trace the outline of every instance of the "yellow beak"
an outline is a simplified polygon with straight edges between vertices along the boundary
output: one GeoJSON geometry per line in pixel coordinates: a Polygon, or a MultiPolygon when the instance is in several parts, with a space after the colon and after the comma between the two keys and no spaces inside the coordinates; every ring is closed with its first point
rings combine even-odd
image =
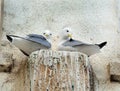
{"type": "Polygon", "coordinates": [[[71,38],[72,38],[72,34],[68,34],[68,37],[71,38]]]}
{"type": "Polygon", "coordinates": [[[47,37],[50,35],[46,34],[44,35],[47,37]]]}

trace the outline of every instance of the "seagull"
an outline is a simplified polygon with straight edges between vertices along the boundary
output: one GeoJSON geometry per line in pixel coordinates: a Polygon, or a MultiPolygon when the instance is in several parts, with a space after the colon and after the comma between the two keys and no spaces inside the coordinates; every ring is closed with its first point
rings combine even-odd
{"type": "Polygon", "coordinates": [[[7,39],[18,48],[19,48],[21,52],[27,56],[29,56],[32,52],[42,49],[50,49],[51,47],[51,41],[50,41],[52,34],[51,32],[47,30],[48,31],[43,32],[43,35],[35,34],[31,34],[27,35],[24,37],[13,35],[6,35],[7,39]]]}
{"type": "Polygon", "coordinates": [[[71,29],[69,28],[64,28],[61,35],[61,41],[59,45],[58,46],[58,50],[61,51],[72,51],[70,52],[74,51],[83,53],[89,56],[91,56],[92,55],[100,52],[100,48],[101,49],[108,43],[106,41],[98,44],[91,44],[85,43],[81,41],[73,39],[72,36],[71,29]]]}

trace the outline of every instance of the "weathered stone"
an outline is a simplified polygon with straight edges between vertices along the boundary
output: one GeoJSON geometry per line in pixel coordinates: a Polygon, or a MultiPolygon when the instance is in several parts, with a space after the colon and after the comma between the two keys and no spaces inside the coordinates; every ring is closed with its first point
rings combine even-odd
{"type": "Polygon", "coordinates": [[[110,75],[120,75],[120,63],[118,62],[110,62],[110,75]]]}
{"type": "Polygon", "coordinates": [[[78,52],[63,52],[47,50],[40,50],[35,52],[31,55],[29,60],[30,66],[30,73],[31,87],[31,91],[61,91],[59,90],[66,91],[70,91],[72,88],[73,90],[74,91],[95,91],[95,85],[94,81],[95,77],[92,69],[89,63],[88,57],[85,55],[78,52]]]}
{"type": "Polygon", "coordinates": [[[116,82],[120,82],[120,63],[118,62],[110,62],[110,80],[116,82]]]}
{"type": "Polygon", "coordinates": [[[4,0],[0,0],[0,42],[1,40],[2,34],[2,30],[3,18],[3,14],[4,10],[3,12],[4,4],[4,0]]]}

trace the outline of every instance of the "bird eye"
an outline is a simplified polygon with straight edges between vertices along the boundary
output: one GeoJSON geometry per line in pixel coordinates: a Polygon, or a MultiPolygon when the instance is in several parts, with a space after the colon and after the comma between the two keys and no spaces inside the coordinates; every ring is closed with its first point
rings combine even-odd
{"type": "Polygon", "coordinates": [[[51,33],[50,35],[52,35],[51,33]]]}
{"type": "Polygon", "coordinates": [[[44,33],[43,33],[44,35],[46,34],[44,33]]]}
{"type": "Polygon", "coordinates": [[[69,30],[66,31],[69,32],[69,30]]]}

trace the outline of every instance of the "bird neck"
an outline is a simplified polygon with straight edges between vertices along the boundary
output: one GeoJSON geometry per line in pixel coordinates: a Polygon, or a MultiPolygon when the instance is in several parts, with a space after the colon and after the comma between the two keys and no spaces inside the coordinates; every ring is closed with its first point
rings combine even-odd
{"type": "Polygon", "coordinates": [[[47,40],[50,44],[52,42],[51,39],[47,39],[47,40]]]}

